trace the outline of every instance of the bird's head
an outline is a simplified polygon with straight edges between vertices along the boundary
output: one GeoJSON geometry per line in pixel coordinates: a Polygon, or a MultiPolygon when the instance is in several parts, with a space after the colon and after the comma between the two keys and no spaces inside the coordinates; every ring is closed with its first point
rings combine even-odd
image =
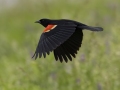
{"type": "Polygon", "coordinates": [[[50,23],[50,19],[41,19],[37,21],[34,23],[38,23],[44,26],[45,27],[50,23]]]}

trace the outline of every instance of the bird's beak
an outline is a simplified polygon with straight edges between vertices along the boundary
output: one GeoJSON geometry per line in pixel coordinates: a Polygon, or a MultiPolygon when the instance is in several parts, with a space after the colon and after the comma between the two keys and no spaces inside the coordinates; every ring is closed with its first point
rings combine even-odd
{"type": "Polygon", "coordinates": [[[35,21],[35,23],[40,23],[40,21],[35,21]]]}

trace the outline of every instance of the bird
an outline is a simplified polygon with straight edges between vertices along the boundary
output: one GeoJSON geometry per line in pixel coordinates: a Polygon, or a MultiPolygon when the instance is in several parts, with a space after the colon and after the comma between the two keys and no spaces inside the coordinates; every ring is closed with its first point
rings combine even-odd
{"type": "Polygon", "coordinates": [[[81,46],[83,38],[83,30],[86,29],[92,31],[103,31],[103,28],[101,27],[97,27],[89,26],[80,22],[74,20],[64,19],[51,19],[43,18],[37,21],[34,22],[37,23],[38,23],[45,27],[45,28],[42,33],[40,37],[39,41],[34,54],[32,57],[33,58],[37,59],[38,57],[41,58],[43,56],[45,59],[47,54],[48,55],[49,55],[51,51],[52,53],[53,51],[54,55],[56,61],[60,61],[62,63],[64,60],[67,64],[68,61],[72,61],[72,59],[76,57],[76,55],[79,50],[79,49],[81,46]]]}

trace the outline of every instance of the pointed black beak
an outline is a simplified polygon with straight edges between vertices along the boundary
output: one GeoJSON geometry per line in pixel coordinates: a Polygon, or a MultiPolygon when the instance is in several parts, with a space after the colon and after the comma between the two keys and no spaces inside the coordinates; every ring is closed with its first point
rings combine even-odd
{"type": "Polygon", "coordinates": [[[42,23],[39,21],[35,21],[35,23],[42,23]]]}

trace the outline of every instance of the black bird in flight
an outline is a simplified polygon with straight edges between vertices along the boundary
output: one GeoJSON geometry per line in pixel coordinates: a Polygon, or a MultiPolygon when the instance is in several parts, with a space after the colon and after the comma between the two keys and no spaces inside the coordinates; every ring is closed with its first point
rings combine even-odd
{"type": "Polygon", "coordinates": [[[63,19],[56,20],[48,19],[41,19],[37,21],[34,23],[38,23],[44,26],[45,28],[41,36],[35,52],[32,58],[35,57],[35,59],[39,56],[40,59],[42,55],[43,55],[45,59],[47,53],[49,56],[49,53],[53,51],[54,52],[54,56],[56,61],[59,60],[61,61],[59,62],[63,62],[63,60],[66,62],[68,62],[68,60],[72,61],[72,57],[76,57],[77,52],[81,46],[82,41],[83,37],[83,33],[82,30],[87,29],[91,31],[103,31],[103,28],[99,27],[95,27],[89,26],[79,22],[71,20],[63,19]]]}

